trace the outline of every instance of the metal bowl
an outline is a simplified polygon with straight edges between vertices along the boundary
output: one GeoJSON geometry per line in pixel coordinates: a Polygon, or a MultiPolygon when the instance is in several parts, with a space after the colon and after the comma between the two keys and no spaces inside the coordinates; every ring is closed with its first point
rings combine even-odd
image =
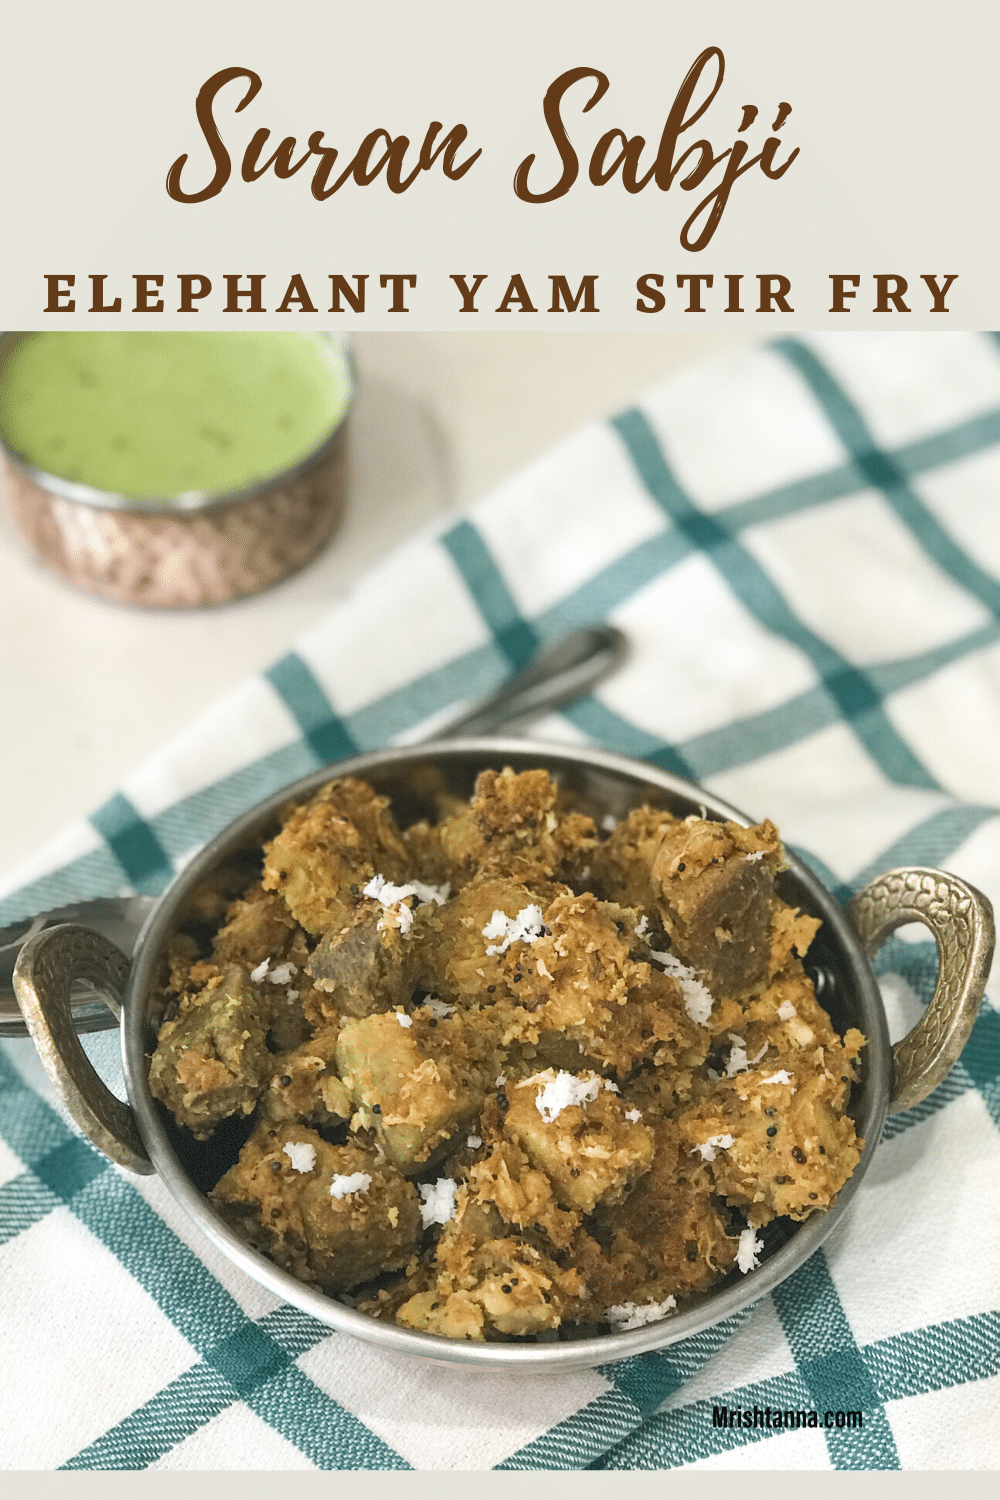
{"type": "Polygon", "coordinates": [[[619,756],[516,739],[460,740],[364,755],[315,772],[237,819],[190,862],[159,901],[141,932],[131,965],[106,939],[78,926],[56,926],[40,933],[24,947],[14,972],[18,1000],[43,1060],[81,1128],[116,1161],[136,1171],[155,1171],[205,1234],[250,1276],[326,1325],[387,1349],[444,1363],[494,1370],[556,1371],[605,1364],[675,1343],[737,1313],[784,1281],[822,1244],[851,1203],[876,1150],[887,1112],[912,1106],[937,1086],[959,1056],[978,1009],[993,952],[991,905],[978,891],[941,870],[911,869],[886,872],[843,909],[805,865],[792,855],[777,885],[783,898],[823,922],[806,964],[838,1032],[857,1026],[868,1038],[848,1107],[864,1147],[859,1165],[831,1208],[794,1227],[782,1224],[759,1268],[686,1302],[675,1315],[635,1330],[579,1339],[568,1330],[554,1342],[464,1343],[381,1323],[300,1282],[245,1245],[217,1214],[206,1194],[236,1153],[226,1159],[223,1128],[209,1143],[198,1143],[175,1123],[149,1093],[147,1071],[162,1013],[154,979],[164,943],[178,927],[193,887],[225,863],[245,857],[276,831],[281,808],[309,796],[334,774],[359,776],[390,798],[401,825],[431,814],[434,790],[469,797],[476,776],[484,767],[544,768],[598,821],[644,803],[684,816],[703,810],[708,817],[748,824],[754,821],[691,783],[619,756]],[[925,1017],[904,1041],[891,1048],[882,1001],[867,957],[893,928],[916,920],[930,927],[939,943],[940,969],[937,991],[925,1017]],[[114,1098],[96,1078],[72,1026],[69,990],[81,978],[122,999],[122,1046],[130,1108],[114,1098]]]}
{"type": "MultiPolygon", "coordinates": [[[[251,486],[220,495],[195,495],[142,500],[68,480],[40,469],[0,440],[0,451],[6,460],[6,495],[17,525],[37,554],[72,584],[115,602],[154,608],[186,608],[220,604],[264,590],[305,566],[331,538],[343,514],[347,484],[347,425],[353,394],[353,382],[346,410],[320,444],[296,464],[251,486]]],[[[31,333],[0,334],[0,377],[15,347],[31,333]]]]}

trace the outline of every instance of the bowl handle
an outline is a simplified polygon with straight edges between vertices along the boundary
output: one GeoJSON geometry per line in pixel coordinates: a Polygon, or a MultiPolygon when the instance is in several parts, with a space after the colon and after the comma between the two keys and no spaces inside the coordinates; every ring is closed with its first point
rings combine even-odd
{"type": "Polygon", "coordinates": [[[955,1064],[971,1032],[984,992],[994,948],[994,925],[992,905],[980,891],[946,871],[923,867],[905,867],[883,873],[853,897],[845,909],[870,957],[895,928],[917,921],[932,930],[938,948],[939,968],[935,993],[923,1017],[906,1036],[893,1047],[889,1113],[897,1113],[920,1103],[940,1084],[955,1064]]]}
{"type": "Polygon", "coordinates": [[[136,1173],[149,1174],[154,1170],[142,1142],[131,1108],[113,1095],[95,1071],[77,1035],[72,1016],[71,993],[74,980],[86,979],[105,997],[110,1008],[119,1013],[131,962],[107,939],[89,929],[68,923],[42,930],[22,947],[14,968],[13,985],[24,1019],[46,1071],[75,1124],[112,1161],[136,1173]]]}

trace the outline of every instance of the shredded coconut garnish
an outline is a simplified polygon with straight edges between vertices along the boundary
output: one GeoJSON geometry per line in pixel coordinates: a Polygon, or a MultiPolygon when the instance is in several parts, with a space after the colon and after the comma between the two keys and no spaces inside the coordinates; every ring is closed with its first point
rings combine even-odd
{"type": "Polygon", "coordinates": [[[649,923],[648,916],[643,915],[639,923],[634,929],[635,934],[640,937],[644,937],[649,930],[649,923]]]}
{"type": "Polygon", "coordinates": [[[740,1233],[737,1255],[737,1263],[741,1272],[747,1274],[759,1265],[759,1254],[764,1249],[763,1242],[751,1226],[740,1233]]]}
{"type": "Polygon", "coordinates": [[[412,1017],[402,1012],[394,1012],[396,1020],[400,1026],[409,1029],[412,1025],[412,1017]]]}
{"type": "Polygon", "coordinates": [[[496,1077],[495,1084],[496,1088],[501,1088],[506,1082],[506,1074],[501,1074],[496,1077]]]}
{"type": "Polygon", "coordinates": [[[642,1113],[637,1109],[625,1111],[624,1118],[631,1123],[636,1123],[642,1119],[642,1113]]]}
{"type": "Polygon", "coordinates": [[[316,1160],[316,1151],[315,1146],[307,1142],[287,1142],[283,1148],[284,1153],[288,1156],[294,1171],[298,1173],[305,1173],[310,1171],[314,1168],[316,1160]]]}
{"type": "Polygon", "coordinates": [[[334,1174],[331,1182],[330,1191],[330,1197],[339,1200],[356,1192],[365,1192],[371,1185],[372,1179],[371,1175],[363,1172],[358,1172],[348,1175],[334,1174]]]}
{"type": "Polygon", "coordinates": [[[713,1161],[716,1157],[717,1149],[727,1150],[734,1142],[734,1137],[730,1134],[721,1134],[712,1137],[693,1148],[700,1153],[704,1161],[713,1161]]]}
{"type": "Polygon", "coordinates": [[[602,830],[609,833],[613,832],[616,828],[618,824],[618,819],[613,815],[608,812],[603,818],[600,825],[602,830]]]}
{"type": "Polygon", "coordinates": [[[296,967],[292,962],[287,962],[270,971],[267,976],[269,982],[273,984],[288,984],[292,977],[297,971],[296,967]]]}
{"type": "Polygon", "coordinates": [[[768,1049],[768,1043],[765,1042],[763,1046],[758,1051],[749,1061],[751,1066],[756,1066],[768,1049]]]}
{"type": "Polygon", "coordinates": [[[440,905],[445,903],[449,898],[451,891],[450,881],[439,887],[414,880],[410,882],[416,895],[421,903],[433,902],[440,905]]]}
{"type": "Polygon", "coordinates": [[[545,932],[540,905],[531,904],[521,909],[515,918],[509,919],[500,909],[495,909],[490,921],[482,930],[483,937],[502,940],[486,947],[487,954],[496,955],[505,952],[514,941],[523,941],[533,943],[545,932]]]}
{"type": "Polygon", "coordinates": [[[619,1332],[640,1327],[663,1318],[677,1306],[675,1296],[669,1296],[661,1302],[642,1305],[631,1302],[606,1308],[605,1317],[619,1332]]]}
{"type": "Polygon", "coordinates": [[[620,1094],[620,1089],[614,1081],[606,1079],[604,1082],[604,1089],[609,1092],[616,1094],[620,1094]]]}
{"type": "Polygon", "coordinates": [[[691,1019],[697,1024],[706,1025],[714,1004],[714,1000],[709,990],[697,977],[694,970],[684,965],[672,954],[650,949],[650,957],[662,966],[665,972],[680,981],[684,1000],[685,1009],[691,1019]]]}
{"type": "Polygon", "coordinates": [[[437,1179],[434,1183],[418,1185],[422,1201],[420,1207],[421,1217],[425,1228],[435,1224],[443,1225],[453,1218],[457,1185],[455,1179],[437,1179]]]}
{"type": "Polygon", "coordinates": [[[266,958],[256,967],[250,971],[250,978],[254,983],[258,983],[262,982],[269,969],[270,963],[270,958],[266,958]]]}
{"type": "MultiPolygon", "coordinates": [[[[398,918],[401,935],[407,935],[412,925],[413,915],[411,907],[404,904],[407,898],[416,894],[414,886],[399,886],[391,884],[382,875],[375,875],[363,889],[363,894],[378,901],[387,911],[394,908],[398,918]]],[[[382,929],[384,918],[379,921],[378,928],[382,929]]]]}
{"type": "Polygon", "coordinates": [[[535,1104],[545,1123],[552,1123],[565,1107],[585,1105],[597,1098],[604,1080],[592,1074],[588,1077],[581,1077],[565,1071],[560,1071],[552,1077],[542,1073],[524,1081],[527,1085],[545,1080],[544,1086],[536,1096],[535,1104]]]}
{"type": "Polygon", "coordinates": [[[787,1021],[797,1016],[797,1009],[791,1001],[785,1001],[778,1007],[777,1014],[778,1018],[783,1021],[787,1021]]]}
{"type": "Polygon", "coordinates": [[[547,968],[543,960],[538,960],[536,965],[538,973],[543,977],[552,981],[554,977],[547,968]]]}
{"type": "Polygon", "coordinates": [[[726,1075],[730,1077],[741,1071],[745,1071],[749,1067],[744,1039],[730,1032],[729,1037],[733,1045],[726,1066],[726,1075]]]}
{"type": "Polygon", "coordinates": [[[478,1149],[482,1144],[482,1138],[473,1134],[467,1137],[466,1143],[468,1148],[473,1149],[478,1149]]]}
{"type": "MultiPolygon", "coordinates": [[[[791,1076],[786,1070],[782,1069],[762,1080],[763,1084],[777,1083],[787,1085],[791,1085],[791,1076]]],[[[797,1091],[793,1085],[790,1091],[793,1093],[797,1091]]]]}
{"type": "Polygon", "coordinates": [[[298,990],[290,988],[287,992],[285,998],[289,1003],[293,1002],[299,998],[300,994],[298,990]]]}
{"type": "Polygon", "coordinates": [[[456,1007],[433,996],[426,996],[422,1003],[424,1009],[429,1010],[432,1016],[437,1019],[444,1019],[454,1013],[456,1007]]]}
{"type": "MultiPolygon", "coordinates": [[[[405,904],[408,898],[415,897],[420,902],[433,902],[443,905],[450,893],[450,883],[438,888],[419,881],[412,881],[404,885],[395,885],[387,881],[383,875],[376,874],[363,889],[363,894],[378,901],[386,910],[395,909],[397,914],[402,935],[407,936],[413,923],[413,912],[411,907],[405,904]]],[[[379,928],[383,925],[380,919],[379,928]]]]}
{"type": "Polygon", "coordinates": [[[765,851],[763,850],[757,850],[747,853],[745,856],[746,862],[754,863],[763,859],[765,851]]]}

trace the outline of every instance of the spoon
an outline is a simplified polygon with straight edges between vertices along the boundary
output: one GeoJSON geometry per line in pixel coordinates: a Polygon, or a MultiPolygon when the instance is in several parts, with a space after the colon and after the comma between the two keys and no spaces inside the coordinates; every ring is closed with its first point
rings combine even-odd
{"type": "MultiPolygon", "coordinates": [[[[396,743],[416,744],[462,736],[480,736],[530,720],[580,698],[621,665],[629,651],[626,636],[613,625],[588,625],[539,648],[525,665],[493,691],[476,700],[462,704],[424,723],[412,737],[398,737],[396,743]]],[[[12,973],[20,948],[40,930],[66,922],[77,923],[100,933],[130,956],[140,931],[158,897],[134,895],[122,897],[106,897],[70,904],[24,919],[0,930],[0,1037],[28,1036],[13,990],[12,973]]],[[[81,986],[72,1001],[74,1026],[79,1033],[109,1029],[117,1025],[117,1013],[110,1010],[103,994],[81,986]]]]}

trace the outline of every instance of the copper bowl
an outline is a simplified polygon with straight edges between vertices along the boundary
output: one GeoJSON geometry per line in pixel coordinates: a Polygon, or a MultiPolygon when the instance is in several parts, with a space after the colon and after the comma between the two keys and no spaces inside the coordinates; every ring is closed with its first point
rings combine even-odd
{"type": "MultiPolygon", "coordinates": [[[[6,461],[6,495],[17,525],[36,553],[72,584],[114,602],[156,608],[186,608],[224,603],[265,589],[305,566],[331,538],[343,514],[347,473],[347,425],[353,394],[353,377],[346,411],[321,444],[294,466],[251,486],[216,496],[182,496],[140,500],[70,481],[37,468],[0,439],[0,449],[6,461]]],[[[15,347],[31,333],[0,334],[0,378],[15,347]]]]}
{"type": "Polygon", "coordinates": [[[201,1144],[177,1126],[150,1093],[146,1075],[163,1010],[153,979],[164,944],[179,925],[192,890],[221,864],[246,858],[277,830],[279,814],[289,801],[306,799],[334,774],[359,776],[388,797],[401,824],[432,814],[431,787],[467,798],[480,769],[544,767],[599,822],[647,802],[682,817],[697,812],[747,825],[754,821],[693,784],[621,756],[512,739],[468,739],[368,754],[316,771],[238,818],[189,863],[154,907],[139,937],[131,964],[107,939],[76,925],[55,926],[28,941],[13,973],[18,999],[40,1055],[80,1128],[114,1160],[136,1172],[158,1172],[175,1198],[230,1260],[274,1293],[333,1328],[387,1349],[440,1362],[500,1371],[557,1371],[602,1365],[675,1343],[742,1311],[791,1275],[829,1236],[857,1192],[879,1143],[886,1114],[917,1104],[946,1076],[966,1041],[982,997],[993,949],[991,905],[978,891],[944,871],[916,868],[886,872],[856,896],[845,911],[804,863],[793,855],[777,883],[781,896],[823,922],[805,963],[838,1032],[857,1026],[868,1039],[847,1108],[865,1145],[859,1165],[832,1207],[799,1224],[767,1226],[763,1263],[748,1275],[732,1274],[711,1291],[686,1301],[677,1313],[635,1330],[581,1338],[559,1329],[555,1342],[463,1343],[378,1322],[296,1279],[244,1244],[216,1213],[206,1193],[237,1154],[238,1142],[227,1159],[216,1138],[201,1144]],[[868,957],[893,928],[916,920],[930,927],[938,943],[940,967],[937,991],[923,1019],[903,1041],[891,1047],[879,990],[868,957]],[[121,1104],[97,1078],[73,1029],[70,990],[81,979],[121,1002],[123,1063],[130,1105],[121,1104]]]}

